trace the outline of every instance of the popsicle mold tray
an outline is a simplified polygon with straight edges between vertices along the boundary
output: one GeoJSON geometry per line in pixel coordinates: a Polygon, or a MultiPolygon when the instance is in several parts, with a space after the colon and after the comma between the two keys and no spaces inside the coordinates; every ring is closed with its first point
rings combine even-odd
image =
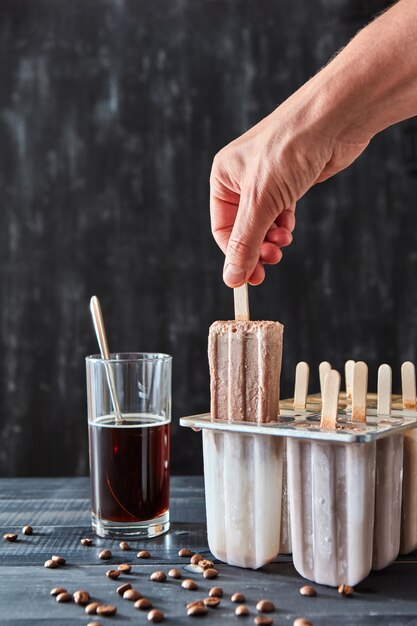
{"type": "Polygon", "coordinates": [[[367,411],[367,424],[351,421],[351,415],[345,410],[339,411],[335,430],[320,427],[320,407],[317,403],[316,410],[282,409],[278,422],[260,423],[212,420],[209,413],[181,418],[180,425],[202,431],[203,444],[208,540],[210,549],[214,556],[232,565],[257,569],[272,560],[280,551],[283,456],[286,448],[293,560],[297,571],[305,577],[320,583],[335,586],[343,583],[355,585],[367,575],[372,568],[381,569],[398,555],[403,458],[403,435],[417,424],[417,411],[392,410],[390,416],[382,417],[372,410],[367,411]],[[388,472],[384,466],[389,457],[390,463],[388,472]]]}

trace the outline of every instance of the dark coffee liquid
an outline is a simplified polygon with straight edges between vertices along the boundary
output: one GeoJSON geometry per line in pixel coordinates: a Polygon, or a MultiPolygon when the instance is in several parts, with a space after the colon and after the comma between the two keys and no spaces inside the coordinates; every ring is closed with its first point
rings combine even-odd
{"type": "Polygon", "coordinates": [[[104,416],[89,425],[91,488],[92,510],[98,519],[124,523],[150,520],[159,516],[168,510],[169,502],[169,469],[170,423],[154,416],[143,415],[124,415],[122,425],[116,425],[114,416],[104,416]]]}

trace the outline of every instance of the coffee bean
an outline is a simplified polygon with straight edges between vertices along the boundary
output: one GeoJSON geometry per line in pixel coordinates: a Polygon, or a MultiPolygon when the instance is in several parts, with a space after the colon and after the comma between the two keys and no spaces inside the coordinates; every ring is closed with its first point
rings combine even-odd
{"type": "Polygon", "coordinates": [[[266,599],[262,599],[256,604],[256,608],[259,612],[268,613],[272,612],[276,609],[273,602],[266,599]]]}
{"type": "Polygon", "coordinates": [[[152,573],[150,577],[150,580],[156,582],[164,582],[166,579],[166,574],[162,571],[156,571],[152,573]]]}
{"type": "Polygon", "coordinates": [[[94,622],[90,622],[86,625],[89,626],[101,626],[101,623],[97,621],[92,621],[94,622]]]}
{"type": "Polygon", "coordinates": [[[193,574],[203,574],[204,570],[198,565],[193,564],[189,563],[184,566],[184,569],[193,574]]]}
{"type": "Polygon", "coordinates": [[[313,597],[315,597],[317,594],[316,589],[313,587],[309,585],[304,585],[304,586],[300,588],[300,594],[304,596],[313,597]]]}
{"type": "Polygon", "coordinates": [[[132,586],[129,582],[118,587],[117,588],[117,593],[121,596],[123,596],[124,592],[128,590],[132,589],[132,586]]]}
{"type": "Polygon", "coordinates": [[[87,605],[90,601],[90,593],[84,590],[78,590],[73,593],[74,602],[78,605],[84,606],[87,605]]]}
{"type": "Polygon", "coordinates": [[[212,579],[217,577],[218,576],[218,572],[216,569],[212,568],[207,568],[209,569],[205,569],[203,573],[203,577],[207,579],[212,579]]]}
{"type": "Polygon", "coordinates": [[[140,592],[132,588],[127,590],[123,593],[123,599],[130,601],[135,601],[141,598],[142,596],[140,592]]]}
{"type": "Polygon", "coordinates": [[[52,589],[51,588],[50,595],[55,596],[59,595],[61,593],[66,593],[67,591],[65,588],[61,587],[56,587],[52,589]]]}
{"type": "Polygon", "coordinates": [[[258,616],[254,618],[254,623],[258,626],[269,626],[273,624],[273,619],[270,617],[260,616],[258,616]]]}
{"type": "Polygon", "coordinates": [[[190,616],[200,616],[204,615],[208,613],[208,611],[207,607],[203,604],[196,604],[187,609],[187,615],[190,616]]]}
{"type": "Polygon", "coordinates": [[[129,543],[125,541],[123,541],[119,543],[119,548],[124,551],[129,551],[131,549],[129,543]]]}
{"type": "Polygon", "coordinates": [[[66,561],[65,557],[54,555],[51,557],[53,561],[54,561],[60,566],[65,565],[66,561]]]}
{"type": "Polygon", "coordinates": [[[148,609],[152,607],[152,603],[149,599],[145,598],[139,598],[134,604],[135,609],[144,610],[148,609]]]}
{"type": "Polygon", "coordinates": [[[184,579],[181,585],[184,589],[191,590],[197,590],[198,588],[198,586],[196,582],[192,579],[184,579]]]}
{"type": "Polygon", "coordinates": [[[157,623],[163,621],[165,616],[163,612],[157,609],[153,609],[149,612],[147,617],[148,621],[157,623]]]}
{"type": "Polygon", "coordinates": [[[197,600],[189,602],[186,604],[186,608],[188,609],[197,605],[202,606],[204,606],[204,601],[202,600],[197,600]]]}
{"type": "Polygon", "coordinates": [[[106,576],[110,579],[114,580],[118,578],[121,574],[121,571],[117,570],[109,570],[107,571],[106,572],[106,576]]]}
{"type": "Polygon", "coordinates": [[[235,603],[245,602],[246,600],[246,598],[244,594],[239,592],[235,592],[231,597],[231,601],[235,603]]]}
{"type": "Polygon", "coordinates": [[[354,594],[354,590],[351,586],[343,584],[338,587],[338,591],[341,595],[346,596],[351,596],[354,594]]]}
{"type": "Polygon", "coordinates": [[[249,610],[247,606],[243,604],[241,604],[237,606],[235,610],[235,614],[239,617],[245,616],[249,615],[249,610]]]}
{"type": "Polygon", "coordinates": [[[4,539],[9,542],[13,542],[17,540],[18,536],[17,534],[11,533],[7,533],[3,535],[4,539]]]}
{"type": "Polygon", "coordinates": [[[93,542],[92,539],[88,538],[82,538],[80,541],[81,544],[85,546],[92,546],[93,542]]]}
{"type": "Polygon", "coordinates": [[[89,615],[94,615],[97,613],[97,609],[100,605],[100,603],[98,602],[94,602],[87,604],[87,606],[85,608],[85,613],[89,615]]]}
{"type": "Polygon", "coordinates": [[[25,525],[22,529],[22,533],[25,535],[31,535],[33,534],[33,530],[32,526],[28,525],[25,525]]]}
{"type": "Polygon", "coordinates": [[[170,570],[169,569],[168,576],[175,579],[179,579],[182,578],[182,574],[181,573],[178,569],[174,568],[170,570]]]}
{"type": "Polygon", "coordinates": [[[220,598],[216,597],[208,597],[203,600],[204,605],[210,608],[214,608],[218,606],[220,603],[220,598]]]}
{"type": "Polygon", "coordinates": [[[223,592],[222,588],[218,587],[214,587],[209,590],[209,596],[212,597],[217,597],[221,598],[223,596],[223,592]]]}
{"type": "Polygon", "coordinates": [[[197,553],[193,555],[190,560],[190,563],[194,565],[198,565],[199,561],[205,560],[204,559],[204,558],[201,554],[197,553]]]}
{"type": "Polygon", "coordinates": [[[142,550],[137,553],[137,558],[146,559],[150,558],[151,557],[151,553],[147,550],[142,550]]]}
{"type": "Polygon", "coordinates": [[[44,563],[44,567],[53,569],[54,568],[58,568],[59,566],[59,564],[55,561],[51,559],[49,559],[44,563]]]}
{"type": "Polygon", "coordinates": [[[107,560],[111,558],[112,556],[112,552],[108,549],[104,549],[98,554],[99,558],[103,560],[107,560]]]}
{"type": "Polygon", "coordinates": [[[99,605],[97,608],[97,614],[101,616],[113,616],[117,611],[117,607],[113,605],[99,605]]]}
{"type": "Polygon", "coordinates": [[[192,552],[190,549],[186,548],[179,549],[178,556],[183,557],[191,557],[193,553],[192,552]]]}
{"type": "Polygon", "coordinates": [[[206,570],[210,568],[213,568],[213,564],[210,560],[204,559],[200,561],[199,560],[198,565],[204,570],[206,570]]]}
{"type": "Polygon", "coordinates": [[[70,593],[66,592],[61,592],[63,593],[59,593],[56,597],[56,601],[60,603],[69,602],[72,600],[72,597],[70,593]]]}
{"type": "Polygon", "coordinates": [[[293,626],[313,626],[312,621],[311,623],[308,619],[301,617],[300,618],[296,618],[293,623],[293,626]]]}
{"type": "Polygon", "coordinates": [[[132,567],[130,564],[124,564],[126,563],[118,565],[117,569],[122,573],[125,574],[130,574],[132,567]]]}

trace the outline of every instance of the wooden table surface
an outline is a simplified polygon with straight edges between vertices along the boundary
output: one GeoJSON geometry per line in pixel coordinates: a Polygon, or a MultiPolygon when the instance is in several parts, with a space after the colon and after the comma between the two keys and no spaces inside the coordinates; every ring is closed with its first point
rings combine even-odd
{"type": "Polygon", "coordinates": [[[89,524],[88,478],[40,479],[0,479],[0,527],[2,532],[18,532],[20,538],[14,543],[0,541],[0,623],[9,626],[32,624],[86,625],[96,617],[85,615],[83,608],[74,604],[59,604],[49,593],[53,586],[63,586],[72,592],[78,589],[86,589],[99,602],[117,604],[117,616],[98,619],[102,625],[148,624],[146,612],[135,610],[132,603],[119,597],[114,589],[127,580],[166,614],[166,625],[192,624],[201,621],[206,624],[253,624],[256,601],[261,598],[273,599],[277,608],[273,615],[274,625],[291,624],[296,616],[307,616],[314,626],[417,625],[417,563],[415,554],[401,559],[383,571],[373,573],[357,587],[355,595],[350,598],[341,597],[334,589],[315,585],[318,593],[316,598],[301,597],[298,590],[305,582],[295,571],[289,557],[280,557],[273,563],[257,571],[244,570],[218,563],[219,577],[214,581],[205,580],[200,574],[191,575],[183,569],[188,560],[178,557],[178,549],[187,547],[210,558],[206,538],[203,484],[202,477],[177,477],[172,479],[171,498],[171,531],[164,536],[148,541],[131,541],[132,551],[122,552],[117,541],[94,538],[93,548],[80,545],[80,537],[93,536],[89,524]],[[204,598],[212,584],[222,586],[224,597],[219,607],[202,617],[187,617],[185,608],[186,602],[204,598]],[[167,572],[170,567],[180,568],[185,576],[195,578],[199,585],[198,591],[185,591],[179,581],[170,579],[163,584],[149,581],[149,574],[159,568],[167,572]],[[236,618],[230,594],[239,590],[246,595],[251,614],[245,618],[236,618]],[[105,576],[105,572],[124,562],[133,564],[132,573],[113,582],[105,576]],[[43,565],[55,553],[67,558],[67,564],[57,569],[46,569],[43,565]],[[111,561],[99,561],[98,552],[106,546],[114,552],[111,561]],[[153,556],[148,560],[137,559],[136,552],[141,548],[149,549],[153,556]],[[24,524],[33,525],[34,534],[26,537],[20,533],[24,524]]]}

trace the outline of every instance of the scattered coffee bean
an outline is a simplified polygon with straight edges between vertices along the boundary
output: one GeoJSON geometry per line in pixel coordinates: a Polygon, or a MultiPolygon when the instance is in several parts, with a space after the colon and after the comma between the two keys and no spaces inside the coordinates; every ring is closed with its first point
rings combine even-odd
{"type": "Polygon", "coordinates": [[[152,603],[149,599],[145,598],[139,598],[134,604],[135,609],[144,610],[148,609],[152,607],[152,603]]]}
{"type": "Polygon", "coordinates": [[[90,603],[90,593],[84,590],[78,590],[73,593],[74,602],[78,605],[84,606],[90,603]]]}
{"type": "Polygon", "coordinates": [[[311,623],[308,619],[301,617],[300,618],[296,618],[293,623],[293,626],[313,626],[312,621],[311,623]]]}
{"type": "Polygon", "coordinates": [[[208,568],[213,568],[213,564],[210,560],[204,559],[200,561],[199,560],[198,564],[203,570],[210,569],[208,568]]]}
{"type": "Polygon", "coordinates": [[[162,571],[154,571],[150,576],[150,580],[156,582],[164,582],[166,579],[166,574],[162,571]]]}
{"type": "Polygon", "coordinates": [[[147,617],[148,621],[157,623],[163,621],[165,616],[163,612],[157,609],[153,609],[149,612],[147,617]]]}
{"type": "Polygon", "coordinates": [[[124,551],[129,551],[131,549],[129,543],[125,541],[123,541],[119,543],[119,548],[124,551]]]}
{"type": "Polygon", "coordinates": [[[196,600],[194,601],[189,602],[186,604],[186,608],[188,609],[192,607],[197,605],[202,606],[204,606],[204,604],[203,600],[196,600]]]}
{"type": "Polygon", "coordinates": [[[90,622],[86,625],[89,626],[101,626],[101,623],[96,621],[92,621],[94,622],[90,622]]]}
{"type": "Polygon", "coordinates": [[[268,613],[272,612],[275,610],[275,606],[273,602],[266,599],[262,599],[256,604],[256,608],[259,612],[268,613]]]}
{"type": "Polygon", "coordinates": [[[216,597],[208,597],[203,600],[204,605],[210,608],[214,608],[218,606],[220,603],[220,598],[216,597]]]}
{"type": "Polygon", "coordinates": [[[49,559],[44,563],[44,567],[53,569],[54,568],[58,568],[59,566],[59,564],[55,561],[51,559],[49,559]]]}
{"type": "Polygon", "coordinates": [[[112,556],[112,552],[108,549],[104,549],[98,554],[99,558],[103,560],[107,560],[111,558],[112,556]]]}
{"type": "Polygon", "coordinates": [[[97,608],[97,614],[101,616],[113,616],[117,611],[117,607],[113,605],[99,605],[97,608]]]}
{"type": "Polygon", "coordinates": [[[130,601],[134,601],[138,600],[142,597],[141,593],[137,590],[136,590],[132,588],[127,590],[123,593],[123,599],[130,601]]]}
{"type": "Polygon", "coordinates": [[[184,566],[184,569],[192,573],[193,574],[203,574],[204,570],[198,565],[189,563],[184,566]]]}
{"type": "Polygon", "coordinates": [[[235,592],[231,597],[231,601],[235,603],[245,602],[246,600],[246,598],[244,594],[239,592],[235,592]]]}
{"type": "Polygon", "coordinates": [[[169,569],[168,576],[175,579],[179,579],[182,578],[182,574],[181,573],[178,569],[174,568],[170,570],[169,569]]]}
{"type": "Polygon", "coordinates": [[[51,557],[53,561],[54,561],[60,566],[65,565],[66,561],[66,560],[64,557],[56,555],[54,555],[51,557]]]}
{"type": "Polygon", "coordinates": [[[127,583],[122,585],[117,588],[117,592],[121,597],[125,592],[126,591],[132,589],[132,585],[129,583],[127,583]]]}
{"type": "Polygon", "coordinates": [[[66,593],[67,591],[65,588],[61,587],[56,587],[52,589],[51,588],[50,595],[55,596],[59,595],[61,593],[66,593]]]}
{"type": "Polygon", "coordinates": [[[352,596],[354,592],[354,588],[348,585],[343,584],[338,587],[338,591],[341,595],[346,596],[352,596]]]}
{"type": "Polygon", "coordinates": [[[300,588],[300,594],[304,596],[313,597],[315,597],[317,594],[316,589],[313,587],[309,585],[304,585],[304,586],[300,588]]]}
{"type": "Polygon", "coordinates": [[[33,530],[32,526],[28,525],[25,525],[22,529],[22,533],[25,535],[31,535],[33,534],[33,530]]]}
{"type": "Polygon", "coordinates": [[[17,540],[18,536],[17,534],[11,533],[7,533],[3,535],[4,539],[9,542],[13,542],[17,540]]]}
{"type": "Polygon", "coordinates": [[[212,579],[217,577],[218,575],[218,571],[214,568],[207,568],[209,569],[205,569],[203,573],[203,577],[207,579],[212,579]]]}
{"type": "Polygon", "coordinates": [[[179,550],[178,555],[178,556],[183,557],[191,557],[193,554],[191,550],[187,548],[183,548],[179,550]]]}
{"type": "Polygon", "coordinates": [[[254,623],[258,626],[269,626],[273,624],[273,619],[270,617],[260,616],[258,616],[254,618],[254,623]]]}
{"type": "Polygon", "coordinates": [[[221,598],[223,596],[223,592],[222,588],[218,587],[212,587],[209,591],[209,597],[217,597],[221,598]]]}
{"type": "Polygon", "coordinates": [[[66,592],[61,592],[63,593],[59,593],[56,597],[56,601],[60,603],[69,602],[72,600],[72,597],[70,593],[66,592]]]}
{"type": "Polygon", "coordinates": [[[114,580],[118,578],[121,574],[121,571],[119,570],[109,570],[107,571],[106,572],[106,576],[110,579],[114,580]]]}
{"type": "Polygon", "coordinates": [[[142,550],[137,553],[137,558],[146,559],[151,557],[151,553],[147,550],[142,550]]]}
{"type": "Polygon", "coordinates": [[[235,608],[235,613],[238,617],[247,616],[249,615],[249,610],[247,606],[243,604],[241,604],[235,608]]]}
{"type": "Polygon", "coordinates": [[[198,586],[196,582],[192,579],[184,579],[181,585],[184,589],[191,590],[197,590],[198,588],[198,586]]]}
{"type": "Polygon", "coordinates": [[[207,607],[203,604],[197,604],[197,603],[192,606],[190,606],[187,610],[187,615],[190,616],[200,616],[204,615],[208,613],[208,611],[207,607]]]}
{"type": "Polygon", "coordinates": [[[194,565],[198,565],[199,561],[205,560],[204,559],[204,558],[201,554],[197,553],[190,558],[190,563],[194,565]]]}
{"type": "Polygon", "coordinates": [[[88,538],[82,538],[80,541],[81,544],[85,546],[92,546],[93,542],[92,539],[88,538]]]}
{"type": "Polygon", "coordinates": [[[121,571],[119,572],[125,574],[130,574],[132,567],[130,564],[124,564],[126,563],[118,565],[117,570],[121,571]]]}
{"type": "Polygon", "coordinates": [[[98,602],[94,602],[87,604],[87,606],[85,608],[85,613],[89,615],[94,615],[97,613],[97,609],[100,605],[100,603],[98,602]]]}

